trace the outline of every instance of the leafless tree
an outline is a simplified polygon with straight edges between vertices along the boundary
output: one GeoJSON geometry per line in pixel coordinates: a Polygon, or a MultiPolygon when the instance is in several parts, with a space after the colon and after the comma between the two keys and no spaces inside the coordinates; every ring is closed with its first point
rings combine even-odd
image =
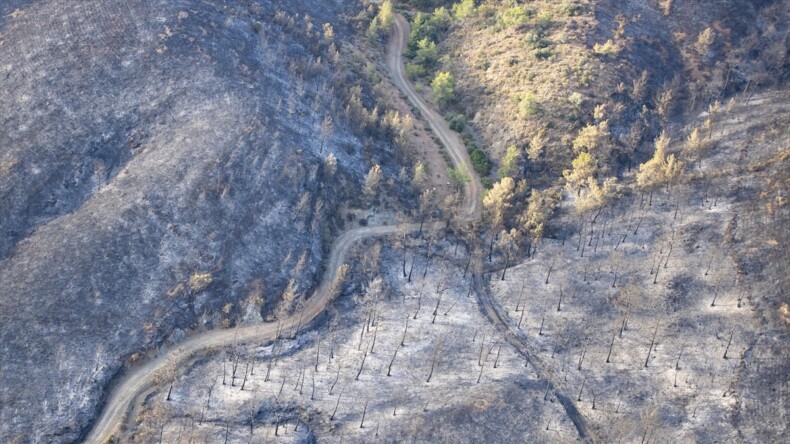
{"type": "Polygon", "coordinates": [[[357,380],[358,381],[361,374],[364,368],[364,364],[366,360],[368,354],[367,347],[363,356],[359,370],[355,378],[355,380],[357,380]]]}
{"type": "Polygon", "coordinates": [[[360,426],[361,429],[364,428],[364,422],[366,414],[367,408],[369,402],[369,398],[366,398],[363,409],[363,411],[360,426]]]}
{"type": "Polygon", "coordinates": [[[655,345],[655,339],[657,334],[658,328],[658,324],[656,323],[651,341],[651,342],[647,356],[645,362],[644,367],[648,367],[648,365],[654,345],[655,345]]]}
{"type": "Polygon", "coordinates": [[[439,339],[434,349],[433,354],[431,368],[430,372],[426,381],[429,383],[433,375],[436,365],[441,353],[442,347],[442,341],[443,340],[439,339]]]}
{"type": "Polygon", "coordinates": [[[336,377],[333,383],[330,387],[329,394],[331,397],[334,388],[336,385],[339,379],[341,367],[338,365],[336,376],[336,377]]]}
{"type": "Polygon", "coordinates": [[[725,351],[723,355],[723,359],[728,359],[727,354],[729,350],[732,340],[734,334],[734,330],[731,330],[730,334],[725,351]]]}
{"type": "Polygon", "coordinates": [[[337,400],[336,405],[334,409],[332,414],[329,419],[332,420],[334,420],[336,414],[340,404],[344,390],[345,390],[345,386],[344,386],[339,395],[337,400]]]}
{"type": "Polygon", "coordinates": [[[610,360],[613,349],[614,342],[617,335],[617,331],[616,328],[612,336],[609,349],[606,360],[606,364],[611,362],[610,360]]]}

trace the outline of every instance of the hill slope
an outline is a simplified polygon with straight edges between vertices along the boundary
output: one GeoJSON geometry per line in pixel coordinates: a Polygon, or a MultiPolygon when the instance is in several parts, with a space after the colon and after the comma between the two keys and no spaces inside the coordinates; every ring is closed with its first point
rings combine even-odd
{"type": "Polygon", "coordinates": [[[218,328],[291,310],[295,300],[316,282],[325,247],[342,225],[340,207],[362,203],[350,190],[361,187],[370,165],[381,164],[386,181],[401,169],[385,131],[376,130],[377,122],[361,124],[355,114],[373,107],[365,82],[338,51],[353,33],[348,17],[357,14],[355,5],[337,1],[294,5],[289,2],[83,2],[77,5],[59,1],[14,1],[0,5],[0,78],[4,78],[0,106],[0,188],[0,437],[1,441],[68,442],[77,440],[95,413],[107,385],[128,358],[170,339],[177,342],[188,329],[218,328]],[[334,119],[329,131],[321,129],[327,115],[334,119]],[[324,160],[331,151],[337,166],[324,160]]]}

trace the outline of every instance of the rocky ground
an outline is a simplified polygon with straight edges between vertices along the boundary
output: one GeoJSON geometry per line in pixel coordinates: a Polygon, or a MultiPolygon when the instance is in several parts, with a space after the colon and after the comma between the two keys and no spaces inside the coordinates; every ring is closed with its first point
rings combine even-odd
{"type": "MultiPolygon", "coordinates": [[[[165,340],[178,341],[191,331],[255,321],[290,306],[280,298],[292,279],[295,296],[315,285],[327,245],[346,221],[339,214],[344,205],[360,205],[359,189],[371,164],[380,163],[387,182],[402,169],[390,142],[357,126],[341,112],[348,98],[341,86],[365,82],[345,61],[342,48],[354,34],[350,17],[357,14],[357,5],[350,2],[253,2],[93,1],[76,4],[56,0],[35,2],[14,0],[0,4],[0,117],[0,307],[0,440],[7,442],[72,442],[78,440],[95,415],[110,381],[126,363],[165,340]],[[331,132],[322,137],[321,123],[328,114],[334,118],[331,132]],[[330,151],[338,161],[335,174],[324,163],[330,151]],[[328,36],[323,23],[332,23],[332,35],[328,36]]],[[[357,100],[372,108],[369,92],[363,87],[357,100]]]]}

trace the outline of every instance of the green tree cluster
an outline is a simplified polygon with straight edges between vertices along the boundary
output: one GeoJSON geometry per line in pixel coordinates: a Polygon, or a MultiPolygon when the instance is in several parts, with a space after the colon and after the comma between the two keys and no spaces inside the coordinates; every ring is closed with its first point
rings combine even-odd
{"type": "Polygon", "coordinates": [[[470,153],[470,159],[472,163],[474,170],[481,176],[487,176],[490,171],[490,164],[486,155],[481,149],[475,148],[470,153]]]}
{"type": "Polygon", "coordinates": [[[540,110],[540,106],[538,103],[537,98],[534,93],[528,92],[516,94],[513,98],[514,101],[517,105],[520,117],[525,118],[537,114],[540,110]]]}
{"type": "Polygon", "coordinates": [[[596,176],[598,167],[597,160],[592,155],[586,152],[581,152],[572,162],[572,169],[563,171],[563,175],[567,182],[568,187],[577,191],[577,195],[581,193],[582,188],[588,184],[588,178],[596,176]]]}
{"type": "Polygon", "coordinates": [[[521,158],[521,153],[515,145],[510,145],[507,149],[506,153],[502,161],[497,175],[501,178],[508,177],[514,177],[518,173],[519,165],[521,158]]]}
{"type": "Polygon", "coordinates": [[[458,3],[454,4],[452,8],[454,18],[457,20],[462,20],[475,15],[477,11],[474,0],[463,0],[458,3]]]}
{"type": "Polygon", "coordinates": [[[384,0],[380,6],[377,14],[371,22],[368,29],[368,36],[372,39],[380,39],[391,29],[393,21],[393,10],[391,0],[384,0]]]}
{"type": "Polygon", "coordinates": [[[600,155],[603,150],[610,144],[610,134],[608,122],[604,120],[597,125],[591,124],[580,130],[573,142],[573,148],[576,153],[583,151],[600,155]]]}
{"type": "Polygon", "coordinates": [[[516,187],[515,181],[511,177],[506,177],[494,184],[492,188],[486,193],[483,199],[483,204],[487,217],[495,231],[502,227],[506,219],[506,211],[512,207],[512,199],[514,198],[516,187]]]}
{"type": "Polygon", "coordinates": [[[415,15],[411,23],[410,35],[408,49],[411,51],[416,51],[418,42],[426,38],[434,42],[439,41],[443,35],[448,29],[452,20],[450,14],[444,6],[436,9],[430,14],[419,12],[415,15]]]}
{"type": "Polygon", "coordinates": [[[523,6],[513,6],[499,12],[497,16],[497,24],[510,28],[513,27],[517,27],[528,24],[535,12],[523,6]]]}
{"type": "Polygon", "coordinates": [[[526,208],[520,217],[520,221],[522,228],[526,233],[532,243],[536,242],[543,236],[547,224],[551,216],[559,205],[561,201],[561,194],[553,190],[549,190],[541,191],[533,188],[528,199],[526,208]]]}
{"type": "Polygon", "coordinates": [[[636,176],[637,182],[637,186],[644,191],[652,192],[663,186],[668,186],[682,176],[683,163],[672,154],[666,155],[670,142],[670,137],[663,131],[655,141],[655,149],[653,157],[639,166],[639,170],[636,176]]]}
{"type": "Polygon", "coordinates": [[[530,141],[529,146],[527,153],[530,161],[535,162],[539,161],[543,154],[547,141],[543,129],[539,129],[530,141]]]}
{"type": "Polygon", "coordinates": [[[438,53],[436,44],[443,36],[449,28],[452,18],[446,7],[435,8],[432,14],[418,12],[412,20],[410,34],[406,52],[406,56],[412,60],[406,67],[407,74],[413,78],[424,77],[433,71],[438,60],[438,53]]]}
{"type": "Polygon", "coordinates": [[[588,177],[585,191],[580,195],[576,202],[576,208],[579,213],[586,213],[592,211],[596,211],[602,208],[606,205],[613,199],[619,195],[621,191],[621,186],[617,183],[617,179],[613,177],[605,179],[601,184],[594,177],[588,177]]]}
{"type": "Polygon", "coordinates": [[[453,76],[448,72],[438,71],[431,83],[431,88],[434,98],[436,99],[440,106],[445,106],[454,100],[454,92],[455,84],[453,76]]]}
{"type": "Polygon", "coordinates": [[[427,37],[417,42],[417,48],[415,51],[415,55],[413,59],[414,64],[420,65],[427,70],[434,67],[438,59],[438,51],[434,42],[427,37]]]}
{"type": "Polygon", "coordinates": [[[447,171],[448,178],[459,187],[463,186],[463,185],[471,180],[471,177],[469,173],[466,168],[462,165],[456,168],[448,168],[447,171]]]}

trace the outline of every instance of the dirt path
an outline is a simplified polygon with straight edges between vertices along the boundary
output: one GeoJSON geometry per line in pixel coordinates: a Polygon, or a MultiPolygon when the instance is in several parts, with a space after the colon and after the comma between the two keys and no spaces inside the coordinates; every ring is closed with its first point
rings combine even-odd
{"type": "Polygon", "coordinates": [[[531,353],[527,344],[527,340],[524,334],[513,329],[507,324],[499,306],[494,302],[489,289],[484,283],[475,284],[475,292],[478,302],[486,317],[496,324],[503,336],[518,349],[522,352],[529,364],[542,379],[546,380],[571,421],[574,425],[580,438],[592,440],[585,422],[575,405],[573,400],[559,391],[557,383],[546,377],[546,366],[537,353],[531,353]]]}
{"type": "MultiPolygon", "coordinates": [[[[240,343],[273,339],[277,332],[278,323],[268,323],[227,330],[215,330],[195,335],[172,349],[162,348],[156,357],[142,366],[131,370],[116,387],[107,402],[100,418],[85,440],[90,443],[103,443],[108,437],[112,436],[125,417],[138,396],[154,385],[155,375],[173,363],[182,362],[207,349],[225,346],[236,342],[240,343]]],[[[410,231],[419,230],[419,224],[409,224],[404,227],[388,226],[365,227],[347,231],[335,241],[320,285],[313,295],[307,300],[303,312],[282,320],[282,326],[295,325],[301,316],[302,325],[307,324],[318,316],[331,301],[332,295],[330,288],[350,247],[362,239],[392,234],[403,228],[410,231]]],[[[441,228],[444,224],[436,223],[430,227],[436,229],[441,228]]]]}
{"type": "Polygon", "coordinates": [[[470,157],[464,144],[457,133],[451,130],[448,124],[442,116],[431,108],[415,90],[411,82],[407,81],[402,55],[406,48],[409,34],[409,24],[401,14],[395,14],[393,35],[389,42],[386,61],[392,80],[396,87],[403,92],[418,109],[447,150],[455,167],[462,165],[468,170],[471,180],[464,186],[465,196],[466,218],[475,219],[481,215],[481,206],[480,199],[483,189],[480,179],[474,172],[470,157]]]}
{"type": "MultiPolygon", "coordinates": [[[[156,374],[171,365],[184,362],[203,351],[236,343],[274,339],[277,332],[277,323],[268,323],[227,330],[214,330],[192,336],[177,346],[170,348],[161,348],[155,357],[143,365],[130,370],[119,382],[108,398],[99,418],[84,441],[90,443],[102,443],[116,434],[132,407],[146,391],[155,385],[156,374]]],[[[462,142],[440,115],[429,108],[425,101],[417,95],[412,86],[405,78],[401,55],[405,47],[408,36],[408,23],[398,14],[395,21],[395,30],[388,48],[387,63],[395,84],[420,110],[449,153],[454,167],[464,166],[473,178],[465,187],[465,218],[471,219],[479,216],[481,210],[480,197],[482,189],[479,178],[473,174],[471,161],[462,142]]],[[[320,314],[331,301],[333,295],[330,289],[350,247],[358,241],[368,238],[390,235],[400,230],[417,231],[421,224],[416,224],[362,227],[350,230],[341,235],[334,243],[320,285],[311,297],[307,299],[303,311],[282,321],[282,326],[295,325],[301,319],[302,326],[308,324],[320,314]]],[[[423,229],[442,229],[445,223],[437,222],[427,226],[423,229]]]]}

